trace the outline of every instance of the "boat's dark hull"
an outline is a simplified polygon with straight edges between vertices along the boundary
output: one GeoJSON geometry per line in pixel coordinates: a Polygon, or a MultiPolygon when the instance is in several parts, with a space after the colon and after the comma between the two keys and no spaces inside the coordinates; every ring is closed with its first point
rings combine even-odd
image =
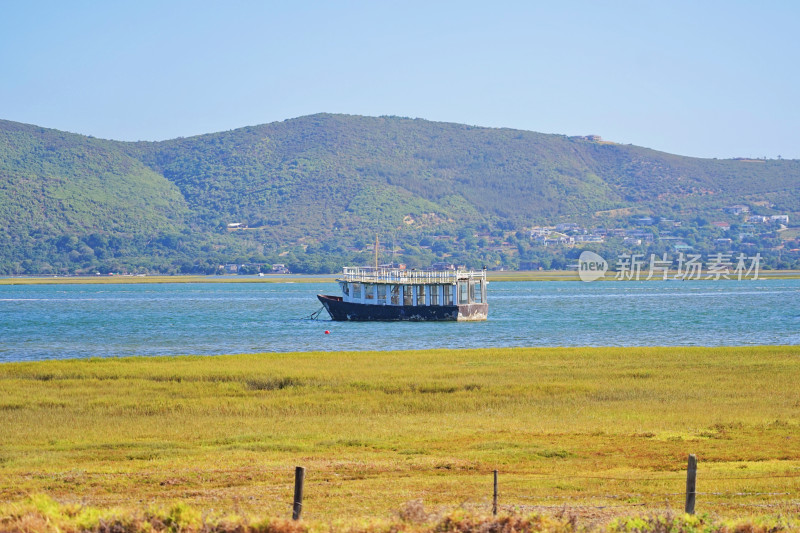
{"type": "Polygon", "coordinates": [[[486,320],[488,313],[488,304],[475,304],[443,306],[414,306],[376,305],[346,302],[340,297],[325,295],[318,295],[318,298],[328,312],[332,319],[338,321],[465,321],[486,320]]]}

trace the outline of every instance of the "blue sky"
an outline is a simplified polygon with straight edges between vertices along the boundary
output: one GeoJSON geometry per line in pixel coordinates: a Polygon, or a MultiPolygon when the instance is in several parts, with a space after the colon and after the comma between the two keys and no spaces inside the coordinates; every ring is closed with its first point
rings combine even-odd
{"type": "Polygon", "coordinates": [[[133,1],[128,2],[4,0],[0,18],[0,118],[117,140],[158,140],[238,128],[320,112],[405,116],[491,127],[504,127],[571,135],[598,134],[609,140],[699,157],[767,157],[800,158],[800,38],[800,2],[678,1],[377,2],[133,1]]]}

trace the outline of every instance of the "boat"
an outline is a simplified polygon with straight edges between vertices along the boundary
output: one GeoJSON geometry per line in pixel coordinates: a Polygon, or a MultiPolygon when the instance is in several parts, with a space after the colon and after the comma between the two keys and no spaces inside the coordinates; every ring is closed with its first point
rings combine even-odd
{"type": "Polygon", "coordinates": [[[486,270],[476,271],[448,270],[409,270],[396,268],[376,267],[345,267],[341,276],[336,280],[341,288],[341,295],[329,295],[317,294],[318,298],[333,320],[338,321],[480,321],[488,319],[488,311],[486,270]]]}

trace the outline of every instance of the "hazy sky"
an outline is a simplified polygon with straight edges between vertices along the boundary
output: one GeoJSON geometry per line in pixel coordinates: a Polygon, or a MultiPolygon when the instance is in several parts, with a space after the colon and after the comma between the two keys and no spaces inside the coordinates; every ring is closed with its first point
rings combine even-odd
{"type": "Polygon", "coordinates": [[[609,140],[699,157],[800,157],[800,2],[786,1],[497,1],[250,2],[246,1],[74,1],[0,0],[0,118],[117,140],[157,140],[232,129],[321,112],[418,117],[425,119],[571,135],[598,134],[609,140]]]}

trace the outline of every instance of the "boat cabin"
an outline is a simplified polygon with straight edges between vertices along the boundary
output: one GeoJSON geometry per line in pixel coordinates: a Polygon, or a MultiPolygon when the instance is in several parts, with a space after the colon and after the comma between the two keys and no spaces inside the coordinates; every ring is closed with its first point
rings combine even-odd
{"type": "Polygon", "coordinates": [[[486,271],[457,271],[407,270],[366,267],[345,267],[342,277],[336,280],[340,284],[343,302],[373,305],[400,306],[454,306],[486,303],[486,271]]]}

